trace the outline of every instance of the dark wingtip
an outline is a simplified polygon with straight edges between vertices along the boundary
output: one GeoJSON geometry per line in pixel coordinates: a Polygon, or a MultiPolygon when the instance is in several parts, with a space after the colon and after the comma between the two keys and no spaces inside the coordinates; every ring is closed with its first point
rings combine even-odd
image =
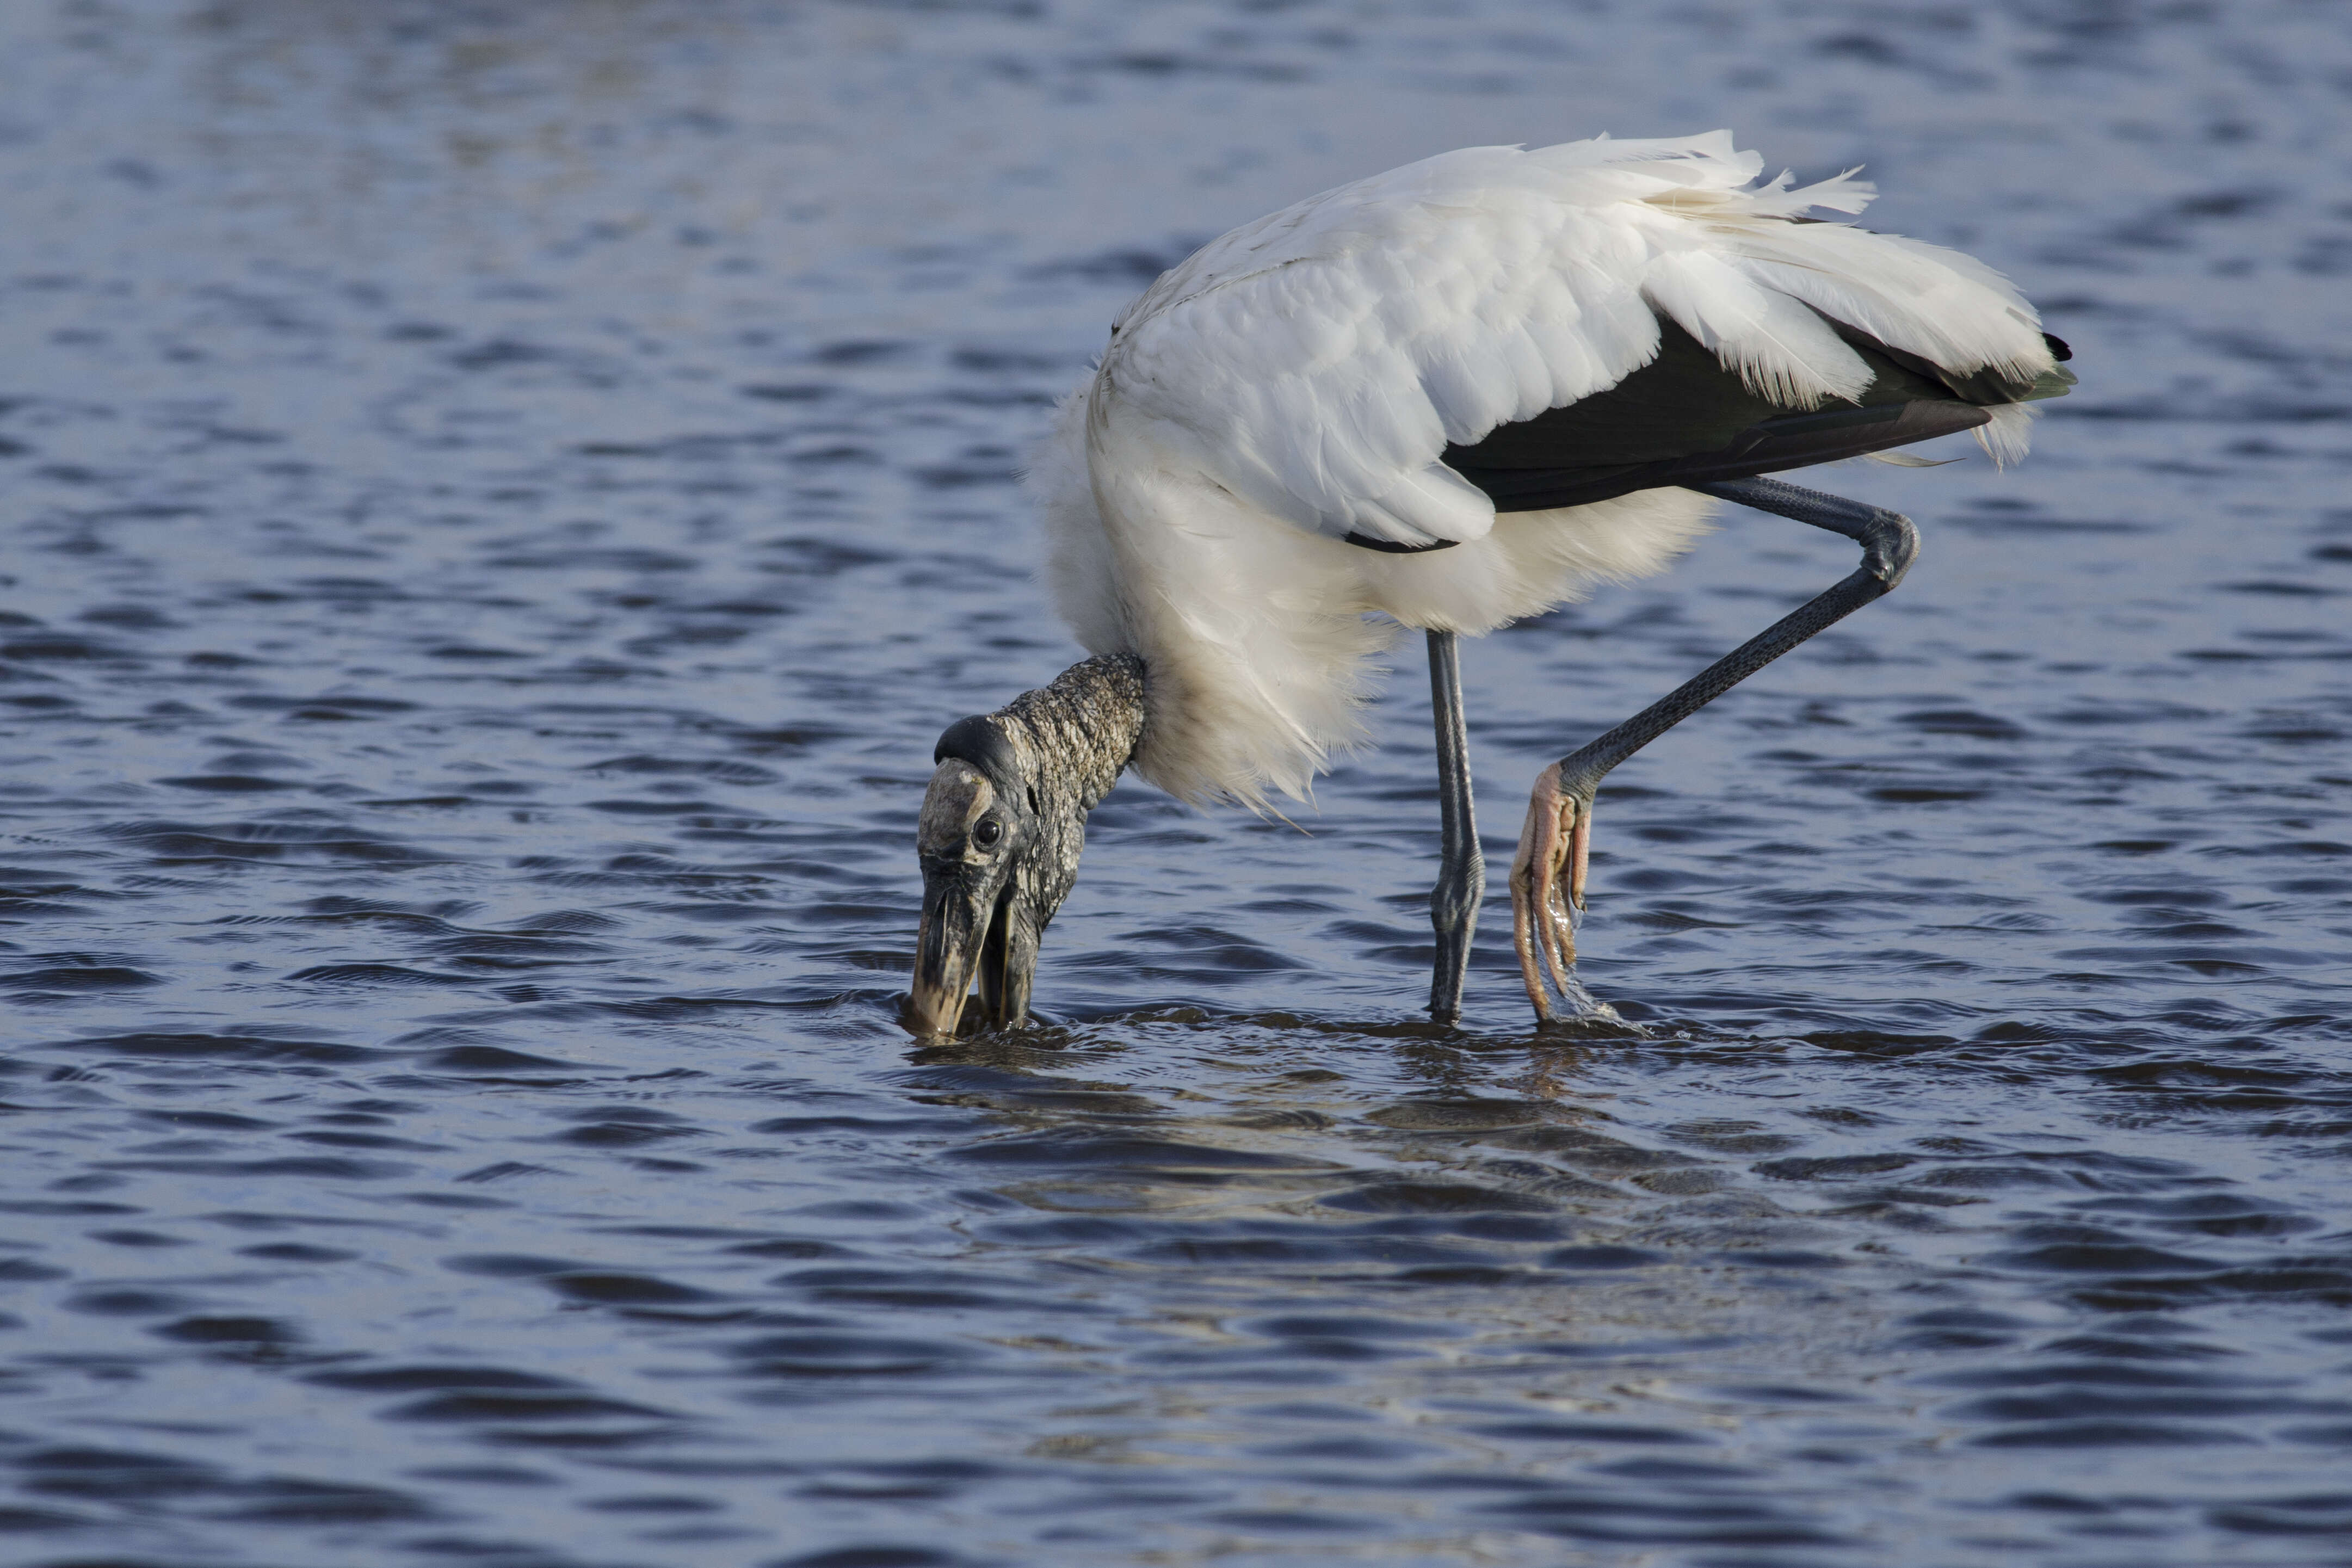
{"type": "Polygon", "coordinates": [[[2070,346],[2063,340],[2044,331],[2042,335],[2045,343],[2055,360],[2063,363],[2070,361],[2073,355],[2070,346]]]}

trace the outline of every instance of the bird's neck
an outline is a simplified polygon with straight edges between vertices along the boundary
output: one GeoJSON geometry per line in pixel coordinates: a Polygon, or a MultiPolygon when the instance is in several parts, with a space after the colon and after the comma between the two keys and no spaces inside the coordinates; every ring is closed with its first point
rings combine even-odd
{"type": "Polygon", "coordinates": [[[1110,790],[1137,751],[1145,725],[1145,684],[1143,661],[1131,652],[1094,657],[1065,669],[1049,686],[1022,694],[992,717],[1021,730],[1040,766],[1032,774],[1049,794],[1064,794],[1083,812],[1090,811],[1110,790]]]}

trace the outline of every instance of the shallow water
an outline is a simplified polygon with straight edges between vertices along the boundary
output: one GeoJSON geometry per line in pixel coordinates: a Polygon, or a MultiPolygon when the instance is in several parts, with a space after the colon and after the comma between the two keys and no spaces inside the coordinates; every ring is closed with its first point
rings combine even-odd
{"type": "MultiPolygon", "coordinates": [[[[2352,811],[2348,44],[2336,7],[2311,5],[764,5],[743,0],[27,0],[0,9],[0,815],[5,815],[0,1252],[0,1557],[59,1568],[1005,1563],[2275,1564],[2352,1562],[2352,811]],[[1202,237],[1338,181],[1465,142],[1693,132],[1722,123],[1811,176],[1866,161],[1888,192],[1873,223],[1976,250],[2042,300],[2084,377],[2022,469],[1853,468],[1822,481],[1917,516],[1927,545],[1907,584],[1629,763],[1602,795],[1582,981],[1633,1026],[1533,1037],[1494,902],[1461,1033],[1424,1020],[1434,788],[1418,648],[1403,645],[1374,749],[1336,771],[1297,825],[1189,812],[1132,782],[1108,801],[1041,969],[1039,1028],[919,1050],[895,1026],[918,914],[910,826],[940,725],[1048,679],[1075,651],[1042,609],[1013,467],[1123,300],[1202,237]]],[[[1529,776],[1851,565],[1840,542],[1738,515],[1675,572],[1465,650],[1490,858],[1506,859],[1529,776]]]]}

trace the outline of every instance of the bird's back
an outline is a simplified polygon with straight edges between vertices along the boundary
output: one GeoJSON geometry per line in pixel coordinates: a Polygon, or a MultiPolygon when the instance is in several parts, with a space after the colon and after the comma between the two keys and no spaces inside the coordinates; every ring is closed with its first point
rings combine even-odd
{"type": "Polygon", "coordinates": [[[1383,639],[1367,611],[1414,625],[1476,632],[1555,605],[1593,581],[1655,571],[1703,530],[1706,502],[1676,485],[1675,465],[1739,441],[1777,441],[1793,467],[1985,421],[1996,452],[2021,451],[2029,396],[2057,387],[2055,360],[2032,310],[1998,274],[1958,252],[1801,216],[1813,206],[1857,212],[1873,193],[1848,175],[1795,191],[1782,179],[1751,188],[1762,163],[1721,132],[1688,140],[1465,149],[1321,194],[1216,239],[1160,279],[1118,319],[1098,370],[1069,404],[1033,476],[1054,537],[1047,572],[1059,605],[1090,650],[1139,652],[1150,670],[1151,718],[1138,768],[1183,797],[1300,793],[1330,748],[1354,740],[1367,661],[1383,639]],[[1938,405],[1941,426],[1920,426],[1920,407],[1938,405]]]}

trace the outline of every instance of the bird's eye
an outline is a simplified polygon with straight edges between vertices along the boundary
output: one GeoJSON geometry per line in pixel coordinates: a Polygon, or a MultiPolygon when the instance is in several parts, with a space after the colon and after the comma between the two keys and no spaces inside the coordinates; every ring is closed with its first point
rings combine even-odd
{"type": "Polygon", "coordinates": [[[1002,823],[994,817],[983,817],[972,830],[972,838],[980,847],[986,848],[994,847],[1002,837],[1003,830],[1002,823]]]}

